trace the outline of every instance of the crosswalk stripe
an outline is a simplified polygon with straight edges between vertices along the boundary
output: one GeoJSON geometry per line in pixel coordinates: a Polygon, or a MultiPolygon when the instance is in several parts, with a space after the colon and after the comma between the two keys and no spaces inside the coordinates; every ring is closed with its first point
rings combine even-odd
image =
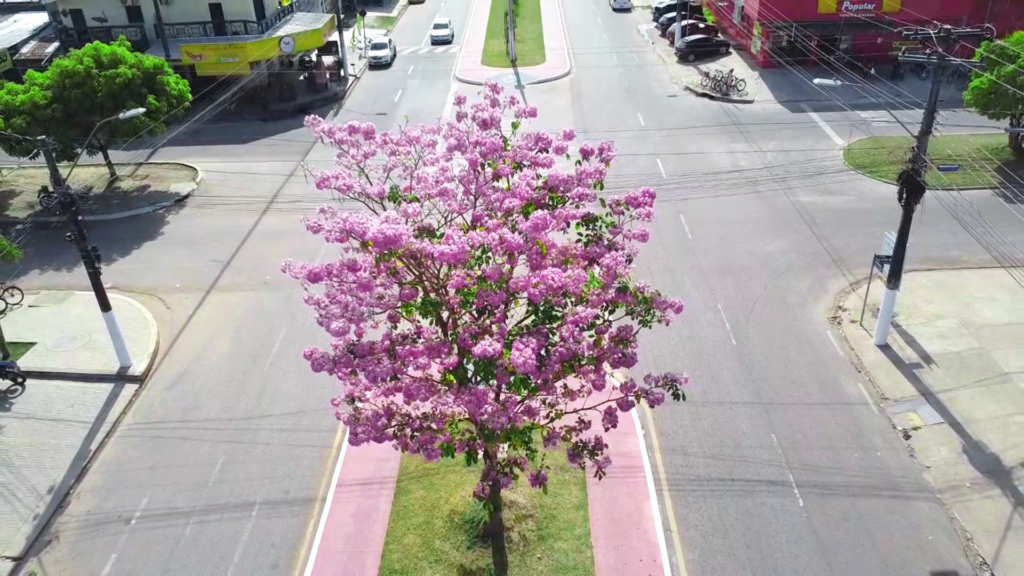
{"type": "Polygon", "coordinates": [[[404,54],[409,54],[419,49],[418,47],[414,47],[414,48],[403,49],[400,54],[406,55],[404,54]]]}
{"type": "Polygon", "coordinates": [[[421,49],[416,53],[421,54],[428,52],[431,49],[429,48],[425,48],[421,49]]]}

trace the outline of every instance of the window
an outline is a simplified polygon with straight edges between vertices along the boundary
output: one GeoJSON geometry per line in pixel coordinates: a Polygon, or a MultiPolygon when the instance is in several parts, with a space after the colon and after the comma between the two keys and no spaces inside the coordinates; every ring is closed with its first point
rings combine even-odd
{"type": "Polygon", "coordinates": [[[254,8],[254,12],[256,21],[261,22],[266,19],[266,10],[264,0],[252,0],[254,8]]]}
{"type": "Polygon", "coordinates": [[[227,27],[225,23],[225,18],[222,4],[218,2],[219,3],[208,3],[209,10],[215,36],[227,36],[227,27]]]}
{"type": "Polygon", "coordinates": [[[446,23],[440,22],[435,22],[433,25],[433,29],[436,30],[447,30],[448,26],[446,23]]]}
{"type": "Polygon", "coordinates": [[[83,9],[69,9],[69,15],[72,22],[72,26],[76,29],[85,29],[89,27],[85,19],[83,9]]]}
{"type": "Polygon", "coordinates": [[[144,23],[144,17],[140,6],[130,6],[126,5],[125,8],[127,18],[129,23],[136,24],[140,24],[144,23]]]}
{"type": "Polygon", "coordinates": [[[389,43],[384,41],[376,41],[371,44],[369,50],[384,50],[389,49],[389,43]]]}

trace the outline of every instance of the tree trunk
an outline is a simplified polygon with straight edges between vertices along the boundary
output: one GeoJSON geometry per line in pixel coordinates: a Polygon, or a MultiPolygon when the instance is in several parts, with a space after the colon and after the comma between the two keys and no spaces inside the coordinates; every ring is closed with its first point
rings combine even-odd
{"type": "Polygon", "coordinates": [[[111,180],[117,179],[117,174],[113,164],[109,155],[108,149],[105,143],[99,143],[98,147],[101,154],[108,170],[111,180]]]}
{"type": "Polygon", "coordinates": [[[0,357],[4,361],[8,361],[11,357],[11,353],[7,342],[1,326],[0,327],[0,357]]]}
{"type": "Polygon", "coordinates": [[[508,559],[505,534],[505,527],[502,513],[501,486],[500,482],[494,481],[490,488],[489,500],[490,506],[489,533],[492,557],[492,563],[495,576],[508,576],[508,559]]]}

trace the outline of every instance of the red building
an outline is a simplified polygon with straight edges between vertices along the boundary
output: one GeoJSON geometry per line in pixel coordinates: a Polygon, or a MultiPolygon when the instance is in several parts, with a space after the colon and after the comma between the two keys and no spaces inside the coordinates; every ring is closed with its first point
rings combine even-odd
{"type": "MultiPolygon", "coordinates": [[[[906,43],[896,29],[910,26],[935,28],[936,22],[962,27],[991,23],[999,37],[1024,27],[1024,0],[705,0],[705,5],[713,12],[717,25],[732,41],[746,49],[760,66],[769,67],[784,62],[812,64],[840,53],[866,61],[887,61],[902,47],[913,47],[912,43],[906,43]]],[[[971,51],[962,45],[958,56],[969,56],[971,51]]]]}

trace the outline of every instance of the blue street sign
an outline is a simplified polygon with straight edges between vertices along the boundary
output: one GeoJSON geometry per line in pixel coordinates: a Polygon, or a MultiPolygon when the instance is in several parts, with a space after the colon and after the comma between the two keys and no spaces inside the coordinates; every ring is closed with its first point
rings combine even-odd
{"type": "Polygon", "coordinates": [[[954,172],[960,169],[959,165],[944,164],[940,164],[936,166],[937,172],[954,172]]]}

